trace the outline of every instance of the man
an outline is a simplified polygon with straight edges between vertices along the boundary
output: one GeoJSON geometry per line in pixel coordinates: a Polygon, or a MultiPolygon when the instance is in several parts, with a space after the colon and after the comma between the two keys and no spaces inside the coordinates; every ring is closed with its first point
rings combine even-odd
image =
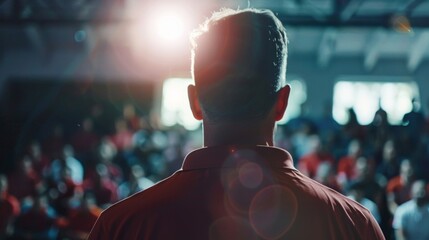
{"type": "Polygon", "coordinates": [[[408,239],[417,240],[425,240],[429,239],[429,230],[428,226],[429,218],[429,201],[427,193],[427,186],[423,180],[418,180],[413,183],[411,191],[412,196],[411,200],[404,203],[397,208],[395,214],[394,213],[393,228],[395,229],[396,239],[399,240],[404,240],[408,239]]]}
{"type": "Polygon", "coordinates": [[[273,147],[273,133],[276,121],[282,118],[287,106],[290,87],[285,84],[287,41],[285,30],[280,22],[271,11],[249,9],[240,11],[226,10],[214,14],[193,37],[194,43],[192,67],[195,84],[188,87],[190,105],[195,118],[204,122],[204,147],[188,154],[180,170],[167,179],[144,191],[134,195],[103,212],[91,232],[89,239],[384,239],[380,229],[368,210],[355,202],[305,176],[294,168],[291,156],[284,150],[273,147]]]}

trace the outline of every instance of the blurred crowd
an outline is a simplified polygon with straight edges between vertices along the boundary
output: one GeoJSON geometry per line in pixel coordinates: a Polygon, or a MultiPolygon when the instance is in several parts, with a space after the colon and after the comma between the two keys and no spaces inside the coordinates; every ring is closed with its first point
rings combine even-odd
{"type": "MultiPolygon", "coordinates": [[[[153,185],[180,169],[185,155],[194,149],[201,147],[201,130],[187,131],[180,126],[161,128],[145,117],[139,117],[133,104],[125,104],[120,114],[112,120],[114,126],[106,126],[106,120],[100,117],[101,109],[96,109],[83,116],[78,127],[65,135],[65,127],[59,121],[45,136],[29,139],[19,154],[12,171],[0,174],[0,239],[85,239],[102,210],[116,202],[153,185]]],[[[287,124],[277,126],[276,145],[291,152],[296,167],[303,173],[321,183],[352,198],[368,208],[382,227],[387,239],[394,239],[393,229],[404,226],[404,215],[409,208],[401,207],[413,201],[419,201],[427,204],[426,184],[429,174],[429,120],[417,107],[403,117],[403,125],[395,126],[388,124],[386,112],[380,107],[370,125],[360,125],[353,110],[349,109],[349,121],[341,126],[333,119],[330,110],[318,118],[303,115],[290,120],[287,124]]]]}

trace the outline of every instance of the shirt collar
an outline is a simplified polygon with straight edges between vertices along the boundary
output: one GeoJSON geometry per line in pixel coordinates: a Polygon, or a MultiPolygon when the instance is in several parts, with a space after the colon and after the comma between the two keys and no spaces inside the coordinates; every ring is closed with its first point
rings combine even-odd
{"type": "Polygon", "coordinates": [[[185,157],[182,168],[183,170],[187,170],[211,168],[227,168],[236,167],[246,162],[254,162],[260,164],[266,165],[272,168],[285,168],[294,169],[292,157],[288,152],[280,148],[267,146],[216,146],[214,147],[204,147],[191,152],[185,157]]]}

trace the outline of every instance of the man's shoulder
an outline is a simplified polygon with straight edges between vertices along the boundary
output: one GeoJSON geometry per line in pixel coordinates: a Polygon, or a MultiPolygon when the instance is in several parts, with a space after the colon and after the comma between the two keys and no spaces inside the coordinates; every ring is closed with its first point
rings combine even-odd
{"type": "Polygon", "coordinates": [[[362,221],[366,221],[367,218],[372,216],[368,209],[363,206],[359,203],[349,198],[341,193],[322,184],[314,180],[307,177],[303,177],[301,183],[304,185],[300,188],[303,188],[302,193],[309,202],[316,207],[321,211],[328,211],[332,214],[338,216],[336,217],[341,217],[341,212],[344,213],[344,217],[348,218],[348,216],[352,211],[354,216],[360,215],[362,221]]]}
{"type": "MultiPolygon", "coordinates": [[[[297,237],[303,234],[308,237],[312,234],[318,235],[329,234],[330,237],[323,238],[352,239],[383,239],[381,231],[377,223],[368,209],[357,202],[330,188],[312,179],[305,176],[301,173],[297,171],[293,171],[291,181],[285,182],[285,185],[290,188],[297,198],[298,210],[296,221],[297,237]],[[307,233],[301,227],[311,222],[315,227],[311,233],[307,233]],[[330,229],[330,233],[326,233],[326,229],[330,229]]],[[[304,238],[306,239],[314,239],[313,238],[304,238]]]]}
{"type": "Polygon", "coordinates": [[[139,215],[143,214],[146,216],[150,215],[151,212],[155,212],[158,210],[157,206],[162,202],[170,188],[170,183],[174,177],[174,173],[173,175],[167,178],[144,190],[134,194],[124,199],[119,201],[103,211],[102,215],[104,215],[103,217],[111,219],[116,218],[120,216],[125,217],[132,217],[132,215],[139,215]]]}

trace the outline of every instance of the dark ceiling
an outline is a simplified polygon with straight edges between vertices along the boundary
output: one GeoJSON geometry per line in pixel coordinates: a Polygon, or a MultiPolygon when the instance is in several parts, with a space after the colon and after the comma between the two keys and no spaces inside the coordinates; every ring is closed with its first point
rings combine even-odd
{"type": "MultiPolygon", "coordinates": [[[[162,2],[186,5],[192,10],[197,5],[207,4],[212,8],[223,7],[243,8],[247,7],[268,8],[274,10],[287,25],[304,26],[378,26],[387,27],[393,24],[398,16],[404,16],[413,27],[429,27],[429,1],[425,0],[273,0],[269,1],[265,0],[183,0],[169,1],[165,0],[153,1],[146,0],[138,2],[149,9],[151,5],[162,2]]],[[[34,24],[73,25],[90,22],[96,24],[106,24],[129,20],[125,13],[127,7],[137,1],[129,0],[14,0],[0,0],[0,24],[7,25],[34,24]]]]}
{"type": "Polygon", "coordinates": [[[137,23],[137,28],[142,28],[138,23],[142,19],[150,25],[154,23],[152,16],[162,12],[164,8],[180,9],[191,21],[186,31],[193,29],[214,11],[224,7],[236,9],[251,7],[272,9],[286,26],[290,45],[290,56],[315,55],[319,66],[328,66],[336,57],[359,57],[367,70],[371,70],[376,66],[379,59],[400,59],[406,61],[408,69],[413,73],[429,56],[429,0],[0,0],[0,60],[4,68],[11,71],[10,76],[21,72],[21,67],[13,71],[8,66],[24,65],[26,59],[37,59],[37,65],[28,60],[27,66],[33,66],[45,74],[50,68],[54,72],[57,67],[46,67],[55,63],[80,56],[88,56],[101,66],[96,69],[111,69],[103,62],[119,51],[122,59],[126,59],[127,71],[138,68],[128,62],[138,62],[142,67],[146,66],[145,74],[155,70],[154,63],[167,62],[175,65],[179,62],[180,68],[187,72],[189,55],[189,43],[187,38],[176,44],[174,60],[169,51],[163,58],[164,46],[160,47],[148,42],[148,32],[142,35],[130,35],[137,23]],[[142,53],[137,60],[129,60],[138,52],[142,53]]]}

